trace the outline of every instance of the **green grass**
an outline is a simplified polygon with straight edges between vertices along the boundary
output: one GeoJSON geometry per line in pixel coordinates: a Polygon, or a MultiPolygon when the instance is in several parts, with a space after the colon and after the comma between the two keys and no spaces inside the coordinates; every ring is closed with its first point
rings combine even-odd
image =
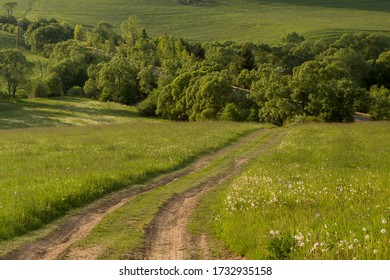
{"type": "Polygon", "coordinates": [[[390,259],[389,243],[390,226],[389,190],[390,126],[388,122],[342,125],[309,125],[293,128],[280,144],[265,155],[260,157],[243,173],[227,185],[205,198],[199,211],[205,214],[202,221],[211,221],[205,227],[217,240],[221,240],[227,248],[250,259],[390,259]]]}
{"type": "Polygon", "coordinates": [[[105,103],[89,99],[65,97],[60,98],[46,99],[41,98],[21,100],[16,103],[0,103],[0,129],[27,128],[31,127],[54,126],[68,126],[94,124],[104,124],[127,123],[136,121],[140,119],[135,108],[115,103],[105,103]]]}
{"type": "Polygon", "coordinates": [[[237,124],[225,122],[180,123],[134,118],[134,112],[126,107],[114,104],[101,104],[97,106],[93,101],[76,102],[72,99],[54,100],[41,99],[14,104],[3,104],[2,106],[14,106],[14,112],[1,116],[2,126],[8,128],[0,130],[0,187],[1,191],[0,202],[0,240],[7,239],[40,227],[56,218],[61,216],[71,209],[88,203],[110,192],[127,187],[163,173],[177,169],[197,157],[221,147],[248,131],[259,127],[254,124],[237,124]],[[50,125],[52,127],[39,127],[24,129],[9,129],[13,121],[15,127],[50,125]],[[78,125],[82,123],[93,123],[96,125],[78,125]]]}
{"type": "MultiPolygon", "coordinates": [[[[76,243],[75,247],[80,250],[84,250],[96,248],[102,249],[98,258],[105,259],[127,259],[129,253],[144,246],[145,229],[152,221],[163,205],[175,195],[179,194],[206,183],[213,178],[227,173],[230,169],[238,157],[247,157],[254,153],[263,146],[266,141],[280,132],[280,129],[267,129],[260,135],[256,137],[247,143],[234,146],[219,154],[207,165],[201,169],[180,178],[166,185],[141,194],[136,197],[128,203],[105,218],[98,224],[86,238],[76,243]]],[[[196,257],[197,252],[191,252],[192,257],[196,257]]]]}
{"type": "Polygon", "coordinates": [[[295,31],[302,34],[310,39],[326,38],[334,38],[345,32],[355,32],[360,31],[389,33],[390,19],[389,21],[390,1],[386,0],[377,1],[363,0],[325,0],[321,1],[297,0],[216,0],[215,4],[203,5],[179,5],[176,0],[95,0],[68,1],[39,0],[35,1],[20,1],[14,13],[20,16],[25,14],[31,19],[36,19],[40,17],[54,17],[72,24],[80,23],[89,27],[93,26],[100,21],[107,21],[117,27],[124,20],[130,15],[134,14],[140,17],[146,30],[153,36],[165,33],[198,41],[223,41],[227,40],[275,43],[285,34],[295,31]]]}

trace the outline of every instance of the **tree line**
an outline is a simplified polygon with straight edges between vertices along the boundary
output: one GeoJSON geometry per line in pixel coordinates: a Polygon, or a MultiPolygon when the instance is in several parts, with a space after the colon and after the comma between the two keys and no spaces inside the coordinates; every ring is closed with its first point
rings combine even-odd
{"type": "MultiPolygon", "coordinates": [[[[137,17],[131,16],[121,24],[119,35],[109,23],[101,22],[89,31],[79,24],[74,27],[54,19],[43,19],[29,23],[24,33],[25,41],[32,51],[43,55],[50,60],[48,69],[40,75],[26,79],[27,71],[21,71],[7,83],[9,96],[14,96],[19,88],[12,85],[12,81],[22,82],[29,79],[28,95],[40,96],[76,95],[137,106],[141,115],[186,121],[208,120],[263,121],[282,125],[287,122],[313,120],[335,122],[351,122],[356,111],[369,113],[376,119],[390,119],[390,38],[382,35],[365,33],[346,34],[335,40],[310,41],[296,33],[287,34],[276,44],[272,46],[266,44],[226,42],[213,42],[205,43],[193,42],[163,34],[150,38],[137,17]]],[[[14,50],[1,50],[0,61],[1,69],[7,69],[5,59],[12,51],[23,57],[22,53],[14,50]]],[[[1,77],[5,80],[11,76],[2,70],[1,77]]],[[[26,69],[32,66],[20,59],[21,64],[26,69]]]]}

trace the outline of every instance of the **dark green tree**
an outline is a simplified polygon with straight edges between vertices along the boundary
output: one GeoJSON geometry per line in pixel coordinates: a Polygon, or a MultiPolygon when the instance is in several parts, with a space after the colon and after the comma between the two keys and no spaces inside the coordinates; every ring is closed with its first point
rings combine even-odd
{"type": "Polygon", "coordinates": [[[30,24],[25,34],[25,40],[26,44],[30,46],[32,51],[37,52],[42,52],[47,44],[55,44],[59,42],[68,40],[73,37],[73,29],[69,25],[65,23],[61,23],[54,19],[47,20],[45,19],[41,19],[36,22],[30,24]]]}
{"type": "Polygon", "coordinates": [[[0,75],[6,83],[7,94],[8,93],[10,97],[15,97],[18,89],[27,82],[29,76],[33,65],[32,63],[28,62],[25,56],[20,50],[14,49],[0,49],[0,75]]]}
{"type": "Polygon", "coordinates": [[[137,78],[138,70],[135,64],[127,58],[116,54],[109,62],[103,64],[97,76],[97,88],[101,93],[99,99],[103,101],[112,101],[130,105],[135,104],[145,98],[138,90],[138,82],[137,78]]]}

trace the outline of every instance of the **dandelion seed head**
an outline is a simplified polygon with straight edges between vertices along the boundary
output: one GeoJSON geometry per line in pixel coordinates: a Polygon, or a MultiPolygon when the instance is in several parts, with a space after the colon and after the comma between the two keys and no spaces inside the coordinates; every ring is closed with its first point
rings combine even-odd
{"type": "Polygon", "coordinates": [[[381,233],[384,234],[386,233],[386,230],[385,229],[381,229],[381,233]]]}

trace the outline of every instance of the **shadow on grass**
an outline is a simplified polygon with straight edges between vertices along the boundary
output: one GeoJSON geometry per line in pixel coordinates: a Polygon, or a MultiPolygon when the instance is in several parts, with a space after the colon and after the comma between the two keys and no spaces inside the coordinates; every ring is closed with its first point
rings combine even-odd
{"type": "Polygon", "coordinates": [[[26,128],[31,127],[57,126],[61,125],[66,126],[71,126],[76,124],[89,123],[114,123],[116,118],[138,118],[139,116],[135,110],[125,109],[110,108],[109,104],[103,102],[101,106],[91,107],[88,100],[78,98],[67,97],[41,100],[22,100],[15,103],[0,103],[0,129],[26,128]]]}
{"type": "Polygon", "coordinates": [[[390,0],[379,0],[375,1],[367,0],[252,0],[259,3],[266,3],[273,4],[277,3],[284,4],[288,4],[300,6],[318,7],[329,8],[340,8],[360,10],[386,12],[390,12],[390,0]]]}

